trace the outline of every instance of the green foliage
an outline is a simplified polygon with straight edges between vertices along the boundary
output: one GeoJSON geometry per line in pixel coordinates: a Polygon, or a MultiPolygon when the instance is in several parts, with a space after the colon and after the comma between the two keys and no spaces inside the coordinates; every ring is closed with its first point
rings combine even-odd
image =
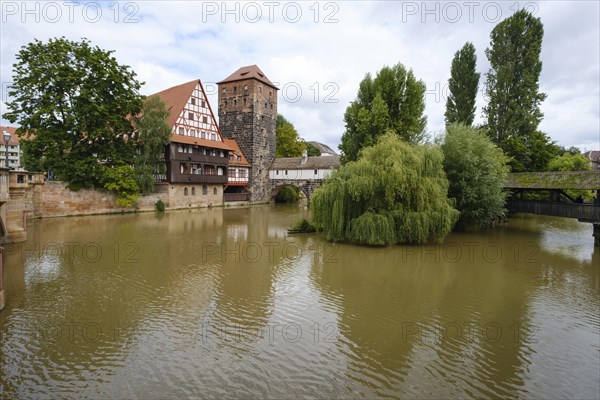
{"type": "Polygon", "coordinates": [[[300,196],[299,197],[300,190],[296,186],[286,185],[280,189],[275,198],[275,203],[294,203],[298,201],[300,196]]]}
{"type": "Polygon", "coordinates": [[[299,221],[291,228],[292,230],[304,233],[314,232],[317,230],[316,229],[307,219],[303,218],[299,221]]]}
{"type": "Polygon", "coordinates": [[[139,114],[142,103],[139,91],[141,85],[129,67],[118,64],[111,51],[105,51],[97,47],[92,47],[89,41],[74,42],[63,38],[51,39],[46,43],[36,40],[21,48],[16,56],[17,60],[13,67],[13,83],[8,95],[13,99],[7,103],[8,112],[3,117],[19,125],[18,134],[23,135],[27,132],[35,136],[24,147],[25,168],[45,171],[50,167],[58,178],[69,182],[72,187],[103,187],[105,168],[124,164],[131,161],[134,153],[132,143],[126,139],[133,130],[130,116],[139,114]]]}
{"type": "Polygon", "coordinates": [[[321,156],[321,151],[315,146],[310,143],[306,142],[306,146],[307,154],[309,157],[317,156],[321,156]]]}
{"type": "Polygon", "coordinates": [[[555,157],[549,162],[548,166],[548,170],[553,171],[587,171],[591,170],[591,166],[588,160],[581,154],[574,154],[570,152],[566,152],[559,156],[555,157]]]}
{"type": "Polygon", "coordinates": [[[513,171],[544,171],[549,160],[554,156],[556,149],[546,134],[537,130],[543,115],[539,106],[547,95],[539,91],[539,78],[542,68],[540,57],[543,35],[543,25],[539,18],[534,18],[532,14],[524,10],[520,10],[497,25],[491,32],[491,48],[486,49],[486,54],[490,63],[491,68],[487,75],[486,91],[489,101],[484,110],[490,135],[506,154],[512,157],[510,163],[513,171]]]}
{"type": "Polygon", "coordinates": [[[467,42],[460,51],[456,52],[451,64],[451,76],[449,80],[449,95],[447,99],[446,106],[445,119],[447,124],[456,123],[461,123],[470,127],[474,121],[476,106],[476,99],[478,88],[480,74],[476,72],[476,64],[477,58],[475,52],[475,48],[472,43],[467,42]]]}
{"type": "Polygon", "coordinates": [[[455,206],[460,212],[459,224],[463,226],[472,225],[485,225],[504,215],[504,207],[507,194],[503,189],[506,181],[508,171],[507,158],[503,153],[487,136],[485,132],[460,124],[449,124],[447,130],[442,149],[444,156],[444,168],[450,184],[448,192],[449,197],[455,199],[455,206]]]}
{"type": "Polygon", "coordinates": [[[342,152],[342,162],[353,161],[358,159],[362,149],[374,145],[384,132],[391,130],[405,140],[415,144],[422,141],[425,135],[426,119],[424,115],[425,105],[425,85],[423,81],[416,79],[412,71],[406,68],[399,62],[396,66],[382,68],[374,79],[368,73],[360,84],[356,99],[347,107],[344,118],[346,126],[346,130],[342,137],[342,142],[339,147],[342,152]]]}
{"type": "Polygon", "coordinates": [[[155,203],[155,207],[156,211],[160,212],[164,212],[165,210],[165,203],[159,198],[155,203]]]}
{"type": "Polygon", "coordinates": [[[139,195],[140,190],[136,178],[136,173],[133,167],[128,165],[111,168],[106,168],[104,175],[104,188],[116,193],[118,197],[116,201],[116,204],[123,207],[131,207],[136,205],[139,195]]]}
{"type": "Polygon", "coordinates": [[[164,157],[165,147],[169,142],[171,134],[171,129],[166,121],[169,113],[163,101],[157,96],[148,98],[144,100],[142,114],[134,118],[134,125],[136,130],[134,143],[136,150],[135,167],[137,174],[138,185],[144,193],[149,193],[154,189],[155,176],[160,172],[159,169],[162,164],[161,159],[164,157]]]}
{"type": "Polygon", "coordinates": [[[276,125],[276,158],[289,157],[300,157],[306,146],[303,140],[299,137],[298,133],[292,124],[286,120],[283,116],[278,114],[276,125]]]}
{"type": "Polygon", "coordinates": [[[448,181],[443,170],[441,150],[432,146],[406,143],[393,132],[389,132],[379,138],[374,146],[365,148],[357,161],[347,163],[334,173],[316,190],[311,198],[311,208],[313,212],[313,222],[316,228],[322,230],[328,240],[348,242],[371,245],[384,245],[396,243],[425,243],[429,241],[441,242],[451,230],[459,215],[447,197],[448,181]]]}

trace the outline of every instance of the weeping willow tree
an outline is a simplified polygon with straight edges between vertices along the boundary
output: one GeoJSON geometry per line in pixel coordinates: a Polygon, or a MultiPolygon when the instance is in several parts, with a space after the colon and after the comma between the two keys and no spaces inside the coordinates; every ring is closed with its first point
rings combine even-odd
{"type": "Polygon", "coordinates": [[[443,169],[443,157],[440,149],[427,145],[415,145],[406,143],[393,133],[387,133],[380,138],[375,146],[365,148],[357,161],[349,162],[334,173],[314,193],[311,199],[314,226],[323,231],[325,237],[329,240],[371,245],[385,245],[397,243],[425,243],[430,241],[441,242],[451,230],[458,219],[460,213],[455,210],[447,196],[449,184],[443,169]]]}

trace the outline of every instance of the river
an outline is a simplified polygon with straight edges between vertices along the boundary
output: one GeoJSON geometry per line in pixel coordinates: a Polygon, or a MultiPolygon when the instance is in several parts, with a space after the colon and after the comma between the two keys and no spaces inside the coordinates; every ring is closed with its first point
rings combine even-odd
{"type": "Polygon", "coordinates": [[[5,246],[5,282],[7,305],[0,315],[0,399],[33,398],[305,398],[599,398],[600,389],[600,249],[593,246],[592,225],[567,219],[521,215],[493,229],[451,234],[442,245],[372,248],[328,243],[312,233],[288,236],[285,230],[308,212],[304,206],[268,206],[234,209],[213,209],[36,220],[28,226],[29,241],[5,246]]]}

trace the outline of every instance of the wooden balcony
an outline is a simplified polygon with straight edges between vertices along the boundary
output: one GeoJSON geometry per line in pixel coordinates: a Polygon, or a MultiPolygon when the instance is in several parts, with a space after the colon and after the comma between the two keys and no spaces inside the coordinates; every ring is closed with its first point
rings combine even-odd
{"type": "Polygon", "coordinates": [[[189,174],[174,174],[171,180],[172,183],[202,183],[223,184],[227,184],[227,176],[225,175],[189,174]]]}

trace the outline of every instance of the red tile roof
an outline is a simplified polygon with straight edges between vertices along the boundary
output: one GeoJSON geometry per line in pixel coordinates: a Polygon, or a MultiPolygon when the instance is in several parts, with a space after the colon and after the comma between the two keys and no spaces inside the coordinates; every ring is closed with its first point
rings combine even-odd
{"type": "Polygon", "coordinates": [[[173,127],[185,105],[192,94],[195,87],[201,81],[197,80],[193,80],[164,90],[160,92],[151,95],[148,97],[158,96],[162,99],[170,113],[167,119],[167,124],[171,127],[173,127]]]}
{"type": "Polygon", "coordinates": [[[249,79],[253,78],[266,84],[278,90],[279,90],[266,76],[260,69],[257,65],[252,65],[240,68],[228,77],[217,83],[218,84],[237,81],[249,79]]]}
{"type": "Polygon", "coordinates": [[[0,128],[2,135],[0,138],[0,145],[5,145],[5,144],[3,135],[4,131],[10,132],[11,138],[8,144],[9,145],[18,145],[20,139],[16,133],[17,127],[0,126],[0,128]]]}
{"type": "Polygon", "coordinates": [[[235,155],[240,155],[241,157],[241,161],[238,161],[234,156],[234,159],[229,162],[230,165],[243,166],[249,167],[250,165],[235,140],[223,138],[223,139],[227,145],[229,145],[235,155]]]}

